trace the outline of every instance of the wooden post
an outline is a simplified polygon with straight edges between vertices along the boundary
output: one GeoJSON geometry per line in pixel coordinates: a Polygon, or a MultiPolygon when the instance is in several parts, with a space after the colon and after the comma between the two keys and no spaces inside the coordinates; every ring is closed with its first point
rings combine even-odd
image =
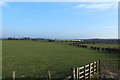
{"type": "Polygon", "coordinates": [[[89,79],[91,79],[91,63],[89,63],[89,79]]]}
{"type": "Polygon", "coordinates": [[[76,72],[76,79],[79,80],[79,67],[77,67],[76,72]]]}
{"type": "Polygon", "coordinates": [[[86,66],[84,66],[84,80],[86,80],[86,66]]]}
{"type": "Polygon", "coordinates": [[[22,74],[22,78],[26,77],[24,76],[26,75],[22,74]]]}
{"type": "Polygon", "coordinates": [[[49,70],[48,73],[48,79],[51,80],[51,74],[49,70]]]}
{"type": "Polygon", "coordinates": [[[13,71],[13,80],[15,80],[15,71],[13,71]]]}
{"type": "Polygon", "coordinates": [[[101,79],[101,62],[99,58],[99,80],[101,79]]]}
{"type": "Polygon", "coordinates": [[[94,69],[95,71],[94,63],[93,61],[93,76],[95,74],[94,69]]]}
{"type": "Polygon", "coordinates": [[[75,68],[73,68],[72,71],[72,75],[73,79],[71,80],[75,80],[76,79],[75,72],[75,68]]]}
{"type": "Polygon", "coordinates": [[[97,62],[97,73],[99,73],[99,59],[97,62]]]}
{"type": "Polygon", "coordinates": [[[98,61],[96,61],[96,75],[98,71],[98,61]]]}

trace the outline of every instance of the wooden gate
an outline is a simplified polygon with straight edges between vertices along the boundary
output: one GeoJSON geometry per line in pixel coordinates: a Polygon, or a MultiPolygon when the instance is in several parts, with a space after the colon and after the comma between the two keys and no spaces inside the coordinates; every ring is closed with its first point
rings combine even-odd
{"type": "Polygon", "coordinates": [[[73,79],[71,80],[85,80],[90,79],[96,75],[100,70],[99,66],[100,62],[101,61],[96,61],[91,63],[90,63],[84,66],[75,68],[72,69],[72,74],[73,72],[72,77],[73,79]]]}

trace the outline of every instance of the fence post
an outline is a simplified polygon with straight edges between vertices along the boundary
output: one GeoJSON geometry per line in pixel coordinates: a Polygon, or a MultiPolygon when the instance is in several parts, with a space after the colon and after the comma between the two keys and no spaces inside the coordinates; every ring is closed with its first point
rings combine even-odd
{"type": "Polygon", "coordinates": [[[79,67],[77,67],[76,74],[76,79],[79,80],[79,67]]]}
{"type": "Polygon", "coordinates": [[[96,61],[96,75],[98,72],[98,61],[96,61]]]}
{"type": "Polygon", "coordinates": [[[94,63],[93,61],[93,76],[95,73],[94,69],[95,71],[94,63]]]}
{"type": "Polygon", "coordinates": [[[15,71],[13,71],[13,80],[15,80],[15,71]]]}
{"type": "Polygon", "coordinates": [[[48,79],[51,80],[51,74],[49,70],[48,73],[48,79]]]}
{"type": "Polygon", "coordinates": [[[91,63],[89,63],[89,77],[91,80],[91,63]]]}
{"type": "Polygon", "coordinates": [[[99,80],[101,79],[101,62],[99,58],[99,80]]]}
{"type": "Polygon", "coordinates": [[[26,75],[22,74],[22,78],[26,77],[24,76],[26,75]]]}
{"type": "Polygon", "coordinates": [[[86,80],[86,66],[84,66],[84,80],[86,80]]]}
{"type": "Polygon", "coordinates": [[[75,76],[76,78],[75,73],[75,68],[72,68],[72,77],[73,79],[71,80],[75,80],[75,76]]]}

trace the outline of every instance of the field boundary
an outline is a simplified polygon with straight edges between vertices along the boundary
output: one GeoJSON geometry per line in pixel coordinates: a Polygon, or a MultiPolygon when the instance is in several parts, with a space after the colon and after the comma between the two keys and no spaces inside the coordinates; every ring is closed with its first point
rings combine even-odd
{"type": "MultiPolygon", "coordinates": [[[[101,62],[102,64],[102,60],[104,61],[105,60],[105,61],[108,60],[112,60],[112,61],[116,60],[120,60],[120,59],[104,59],[99,59],[99,60],[92,62],[86,65],[74,68],[71,68],[71,75],[69,76],[65,79],[63,80],[88,80],[92,79],[93,80],[108,79],[115,79],[117,77],[118,79],[119,77],[115,72],[116,76],[115,74],[116,77],[112,77],[113,76],[105,75],[108,77],[104,77],[102,71],[103,73],[103,70],[105,70],[104,71],[106,74],[110,73],[112,75],[111,73],[113,73],[107,70],[109,69],[103,69],[103,67],[102,66],[101,62]]],[[[54,78],[53,78],[51,73],[49,70],[47,76],[49,76],[45,79],[50,80],[54,80],[54,78]]],[[[12,80],[17,80],[16,76],[16,72],[14,71],[13,70],[12,76],[12,80]]],[[[27,78],[26,79],[28,78],[24,76],[26,75],[22,75],[21,79],[27,78]]],[[[62,80],[64,79],[59,79],[62,80]]]]}
{"type": "Polygon", "coordinates": [[[72,69],[72,80],[77,80],[86,79],[84,80],[89,79],[90,79],[94,77],[94,76],[100,72],[100,67],[99,63],[100,65],[100,60],[93,62],[81,67],[73,68],[72,69]]]}
{"type": "MultiPolygon", "coordinates": [[[[83,79],[87,80],[85,79],[90,79],[96,76],[95,75],[99,74],[98,73],[100,74],[100,60],[97,60],[97,61],[90,63],[81,67],[72,68],[71,71],[72,69],[72,75],[66,78],[65,80],[69,80],[70,79],[75,80],[79,80],[83,79]]],[[[13,80],[16,80],[16,73],[17,72],[13,71],[12,76],[13,80]]],[[[52,80],[50,71],[48,71],[48,80],[52,80]]],[[[23,78],[26,76],[22,75],[22,79],[23,78]]]]}

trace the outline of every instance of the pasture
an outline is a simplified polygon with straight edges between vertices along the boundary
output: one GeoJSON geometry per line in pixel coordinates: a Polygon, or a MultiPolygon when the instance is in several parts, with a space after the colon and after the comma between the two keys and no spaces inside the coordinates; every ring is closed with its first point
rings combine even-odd
{"type": "MultiPolygon", "coordinates": [[[[2,45],[3,55],[3,78],[11,78],[12,76],[12,72],[15,71],[16,71],[16,77],[19,78],[20,78],[23,73],[26,76],[24,77],[33,78],[46,78],[47,76],[48,71],[50,70],[53,78],[65,78],[70,75],[71,71],[71,68],[74,67],[82,66],[91,62],[95,61],[99,59],[114,59],[118,58],[118,55],[114,54],[110,54],[106,52],[92,50],[85,48],[81,48],[73,46],[68,45],[66,42],[48,42],[40,41],[22,40],[3,40],[2,45]]],[[[110,46],[114,46],[112,43],[110,46]]]]}
{"type": "Polygon", "coordinates": [[[101,43],[103,44],[85,44],[89,47],[92,46],[97,47],[110,48],[118,48],[118,44],[105,44],[101,43]]]}

